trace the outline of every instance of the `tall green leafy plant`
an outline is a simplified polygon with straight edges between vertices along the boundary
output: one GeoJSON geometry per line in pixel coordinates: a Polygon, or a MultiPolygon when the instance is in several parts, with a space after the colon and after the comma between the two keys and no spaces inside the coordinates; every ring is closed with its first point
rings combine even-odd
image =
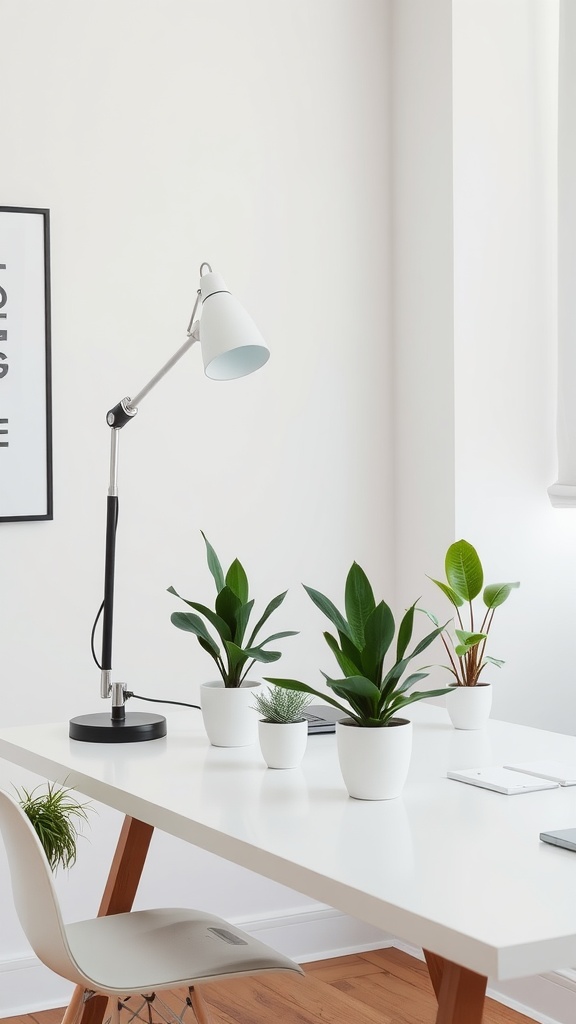
{"type": "Polygon", "coordinates": [[[429,675],[425,667],[403,678],[410,662],[421,654],[445,628],[439,625],[407,652],[412,639],[416,601],[404,614],[399,627],[391,667],[385,668],[385,661],[394,640],[396,625],[390,608],[383,600],[376,604],[372,587],[364,570],[354,561],[348,573],[345,586],[345,614],[341,613],[328,597],[306,585],[305,591],[336,629],[336,634],[324,632],[325,639],[336,660],[342,676],[336,679],[322,672],[333,697],[298,680],[266,678],[270,682],[287,689],[299,690],[318,697],[339,709],[360,727],[380,727],[389,725],[394,716],[406,706],[423,698],[447,693],[448,689],[425,691],[411,691],[412,687],[429,675]]]}
{"type": "Polygon", "coordinates": [[[249,597],[249,585],[246,573],[238,559],[234,559],[225,575],[215,550],[202,532],[206,548],[207,564],[216,585],[216,596],[214,610],[198,602],[182,598],[172,586],[168,588],[168,592],[178,597],[200,614],[188,612],[173,612],[170,621],[178,628],[195,635],[202,649],[212,657],[226,687],[233,688],[241,686],[255,662],[272,663],[281,658],[281,652],[267,649],[269,643],[282,638],[295,635],[297,631],[285,631],[272,634],[262,641],[257,643],[257,637],[270,616],[284,601],[287,591],[276,596],[268,604],[252,630],[248,631],[254,600],[249,597]],[[208,630],[210,625],[217,638],[208,630]]]}
{"type": "MultiPolygon", "coordinates": [[[[446,582],[430,578],[445,595],[456,610],[455,640],[447,631],[441,635],[450,663],[446,668],[452,673],[458,686],[474,686],[478,684],[480,676],[487,664],[500,667],[505,663],[486,654],[486,645],[496,609],[506,601],[512,590],[519,587],[519,582],[490,584],[484,587],[484,574],[481,561],[474,547],[463,538],[449,546],[445,558],[446,582]],[[479,613],[475,612],[473,601],[482,593],[483,607],[479,613]],[[467,612],[460,611],[464,606],[467,612]],[[462,617],[466,613],[467,621],[462,617]]],[[[428,613],[434,623],[438,620],[428,613]]]]}

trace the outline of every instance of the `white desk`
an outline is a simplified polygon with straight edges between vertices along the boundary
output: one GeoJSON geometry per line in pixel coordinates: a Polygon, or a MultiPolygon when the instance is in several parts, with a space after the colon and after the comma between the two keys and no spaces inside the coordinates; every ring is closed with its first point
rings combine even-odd
{"type": "Polygon", "coordinates": [[[446,770],[548,757],[576,764],[576,738],[492,721],[483,733],[455,732],[442,708],[419,704],[408,709],[415,725],[412,767],[402,798],[385,803],[350,800],[341,781],[333,735],[312,736],[301,768],[287,772],[266,770],[257,747],[228,749],[210,748],[199,719],[188,711],[168,716],[168,737],[147,743],[107,745],[76,743],[67,737],[67,723],[0,730],[0,756],[48,778],[63,782],[149,826],[156,827],[286,885],[424,948],[440,1006],[437,1022],[481,1022],[486,977],[503,980],[576,965],[576,854],[540,843],[539,831],[576,826],[576,786],[508,797],[445,779],[446,770]]]}

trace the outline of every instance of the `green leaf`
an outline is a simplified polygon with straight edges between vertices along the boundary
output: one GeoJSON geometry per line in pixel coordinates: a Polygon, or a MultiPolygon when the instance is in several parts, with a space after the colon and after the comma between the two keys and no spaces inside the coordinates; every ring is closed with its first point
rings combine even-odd
{"type": "Polygon", "coordinates": [[[409,661],[420,654],[443,632],[446,627],[447,623],[445,623],[435,629],[418,643],[406,660],[409,661]]]}
{"type": "Polygon", "coordinates": [[[391,611],[386,602],[382,601],[374,608],[365,625],[365,645],[361,655],[362,672],[378,687],[381,680],[383,660],[393,640],[395,629],[395,622],[391,611]]]}
{"type": "Polygon", "coordinates": [[[251,649],[244,649],[243,653],[249,658],[262,663],[271,663],[281,659],[281,652],[263,650],[260,648],[253,648],[251,649]]]}
{"type": "Polygon", "coordinates": [[[465,540],[459,540],[449,547],[446,555],[445,564],[446,576],[451,589],[465,601],[471,601],[480,593],[483,583],[483,569],[478,555],[474,547],[465,540]]]}
{"type": "Polygon", "coordinates": [[[419,671],[408,676],[394,691],[394,697],[405,692],[418,682],[428,677],[429,673],[426,671],[419,671]]]}
{"type": "MultiPolygon", "coordinates": [[[[349,636],[339,630],[338,635],[340,646],[343,653],[348,659],[354,663],[357,663],[361,661],[361,653],[349,636]]],[[[362,674],[361,670],[356,674],[362,674]]]]}
{"type": "Polygon", "coordinates": [[[252,599],[245,604],[241,605],[237,610],[235,615],[236,625],[234,640],[239,646],[243,645],[244,637],[254,602],[252,599]]]}
{"type": "Polygon", "coordinates": [[[355,644],[361,651],[364,647],[364,633],[366,621],[375,608],[375,600],[371,585],[364,571],[355,561],[348,572],[345,588],[345,611],[355,644]]]}
{"type": "Polygon", "coordinates": [[[249,639],[249,646],[253,643],[260,630],[270,616],[281,604],[286,597],[287,591],[285,591],[274,598],[270,601],[261,617],[258,621],[249,639]]]}
{"type": "Polygon", "coordinates": [[[239,599],[243,606],[248,602],[249,592],[249,586],[247,576],[243,567],[237,558],[232,563],[226,575],[225,582],[230,589],[239,599]]]}
{"type": "Polygon", "coordinates": [[[355,696],[367,697],[369,700],[377,702],[380,697],[380,691],[378,687],[373,684],[371,680],[361,675],[359,675],[336,680],[328,678],[326,683],[332,688],[337,686],[342,691],[347,694],[351,694],[355,696]]]}
{"type": "Polygon", "coordinates": [[[461,607],[465,601],[446,584],[431,577],[427,577],[438,586],[449,600],[455,607],[461,607]]]}
{"type": "Polygon", "coordinates": [[[394,690],[410,661],[424,651],[445,628],[445,625],[439,627],[426,636],[414,649],[410,654],[395,664],[389,671],[385,677],[381,685],[381,691],[387,700],[394,690]]]}
{"type": "Polygon", "coordinates": [[[207,563],[215,582],[218,594],[223,589],[224,585],[224,574],[218,557],[212,546],[208,541],[202,530],[201,532],[206,546],[207,556],[207,563]]]}
{"type": "Polygon", "coordinates": [[[249,655],[232,641],[226,641],[225,645],[228,656],[229,676],[232,677],[239,672],[248,659],[249,655]]]}
{"type": "Polygon", "coordinates": [[[376,718],[378,714],[378,703],[380,696],[380,689],[364,676],[360,675],[336,680],[327,678],[327,685],[340,697],[348,701],[362,718],[376,718]]]}
{"type": "Polygon", "coordinates": [[[391,717],[400,709],[412,703],[428,698],[444,695],[452,691],[453,686],[447,688],[425,691],[414,691],[409,694],[402,694],[396,699],[387,706],[387,718],[391,717]]]}
{"type": "Polygon", "coordinates": [[[416,610],[426,615],[437,628],[439,625],[439,621],[437,617],[431,612],[425,609],[417,608],[416,610]]]}
{"type": "Polygon", "coordinates": [[[171,614],[171,621],[173,625],[182,630],[190,632],[198,637],[203,639],[213,653],[215,657],[220,656],[220,650],[208,631],[204,623],[199,616],[185,612],[175,612],[171,614]]]}
{"type": "MultiPolygon", "coordinates": [[[[345,676],[352,676],[361,674],[361,666],[359,666],[348,656],[341,650],[335,637],[328,632],[324,632],[324,637],[327,643],[337,660],[339,667],[345,676]]],[[[357,649],[351,648],[355,651],[357,649]]]]}
{"type": "Polygon", "coordinates": [[[261,649],[264,645],[274,640],[291,636],[298,635],[298,631],[293,631],[283,631],[275,633],[268,637],[257,646],[257,649],[261,649]]]}
{"type": "Polygon", "coordinates": [[[227,624],[231,632],[232,638],[236,637],[237,627],[237,614],[241,606],[241,601],[228,586],[224,586],[222,590],[218,593],[215,604],[216,612],[227,624]]]}
{"type": "Polygon", "coordinates": [[[190,607],[201,613],[215,628],[223,641],[227,639],[232,639],[230,630],[226,622],[211,609],[199,603],[185,599],[171,586],[168,591],[176,596],[190,607]]]}
{"type": "MultiPolygon", "coordinates": [[[[463,645],[468,650],[479,644],[482,640],[486,639],[487,634],[483,633],[470,632],[465,630],[455,629],[455,633],[459,640],[461,645],[463,645]]],[[[456,652],[458,653],[458,648],[456,648],[456,652]]]]}
{"type": "Polygon", "coordinates": [[[493,609],[504,603],[510,595],[511,590],[519,587],[519,582],[512,583],[492,584],[485,587],[483,594],[483,599],[484,603],[489,609],[493,609]]]}
{"type": "Polygon", "coordinates": [[[350,626],[335,606],[329,599],[319,592],[305,585],[304,588],[313,602],[337,628],[338,632],[342,632],[352,643],[356,643],[350,626]]]}
{"type": "Polygon", "coordinates": [[[489,663],[499,668],[505,664],[505,661],[489,656],[485,656],[484,661],[489,663]]]}
{"type": "Polygon", "coordinates": [[[416,601],[406,612],[401,622],[398,632],[397,643],[396,660],[398,661],[403,658],[412,636],[414,615],[416,605],[416,601]]]}

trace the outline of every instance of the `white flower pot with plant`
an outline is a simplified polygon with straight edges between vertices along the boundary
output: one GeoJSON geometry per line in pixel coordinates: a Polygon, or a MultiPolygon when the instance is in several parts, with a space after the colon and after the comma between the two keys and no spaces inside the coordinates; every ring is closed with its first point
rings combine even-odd
{"type": "MultiPolygon", "coordinates": [[[[496,609],[506,601],[512,590],[519,587],[519,582],[491,584],[483,588],[484,576],[482,564],[475,548],[466,540],[460,540],[449,546],[445,559],[446,582],[432,580],[442,591],[456,610],[455,640],[448,631],[442,633],[442,638],[450,663],[446,668],[451,672],[455,680],[446,699],[446,706],[455,729],[475,730],[485,726],[489,718],[492,701],[492,685],[480,677],[486,666],[500,667],[505,663],[486,654],[486,644],[496,609]],[[481,594],[484,608],[475,615],[473,601],[481,594]],[[467,604],[467,622],[464,621],[461,608],[467,604]]],[[[427,613],[435,624],[438,620],[431,613],[427,613]]]]}
{"type": "Polygon", "coordinates": [[[302,714],[313,698],[304,693],[274,686],[265,691],[256,693],[254,707],[261,717],[258,723],[258,732],[261,752],[268,767],[275,769],[289,769],[297,767],[301,762],[306,749],[308,734],[308,721],[302,714]]]}
{"type": "Polygon", "coordinates": [[[200,691],[200,700],[205,728],[210,742],[217,746],[243,746],[257,742],[258,734],[257,726],[258,718],[253,706],[254,689],[261,686],[261,682],[248,679],[248,675],[255,663],[271,663],[281,658],[281,652],[266,649],[266,645],[277,639],[295,635],[297,631],[286,631],[275,633],[258,643],[257,637],[270,616],[282,603],[286,595],[286,591],[272,599],[247,637],[249,623],[254,604],[249,595],[249,585],[245,570],[238,559],[234,560],[225,575],[216,552],[202,533],[206,547],[208,566],[215,582],[217,594],[213,610],[203,604],[183,598],[170,586],[168,590],[200,614],[189,612],[173,612],[170,621],[178,628],[195,635],[202,649],[212,657],[220,674],[220,679],[202,684],[200,691]],[[210,631],[208,626],[212,627],[218,639],[210,631]]]}
{"type": "Polygon", "coordinates": [[[395,622],[389,606],[383,601],[376,604],[372,587],[365,572],[354,562],[345,581],[345,617],[326,596],[311,588],[304,587],[312,600],[336,628],[338,638],[327,631],[324,636],[344,677],[335,679],[325,675],[326,683],[335,696],[347,702],[348,706],[298,680],[270,678],[266,680],[288,689],[294,689],[321,698],[336,707],[349,717],[335,725],[341,772],[350,796],[371,800],[391,799],[400,795],[409,769],[412,731],[411,722],[396,715],[406,706],[423,698],[448,693],[447,689],[419,692],[409,690],[429,674],[422,669],[403,678],[409,663],[429,646],[445,627],[439,626],[416,644],[410,654],[406,653],[412,638],[416,602],[405,614],[398,629],[394,664],[386,671],[384,662],[395,635],[395,622]]]}

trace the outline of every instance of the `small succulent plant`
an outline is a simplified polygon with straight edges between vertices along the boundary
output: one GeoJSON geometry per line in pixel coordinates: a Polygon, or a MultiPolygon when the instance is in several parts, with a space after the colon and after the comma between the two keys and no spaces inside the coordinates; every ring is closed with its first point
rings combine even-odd
{"type": "Polygon", "coordinates": [[[285,689],[273,685],[265,692],[256,694],[254,708],[262,716],[262,720],[269,723],[284,724],[299,722],[303,720],[303,712],[312,700],[312,696],[295,690],[285,689]]]}

